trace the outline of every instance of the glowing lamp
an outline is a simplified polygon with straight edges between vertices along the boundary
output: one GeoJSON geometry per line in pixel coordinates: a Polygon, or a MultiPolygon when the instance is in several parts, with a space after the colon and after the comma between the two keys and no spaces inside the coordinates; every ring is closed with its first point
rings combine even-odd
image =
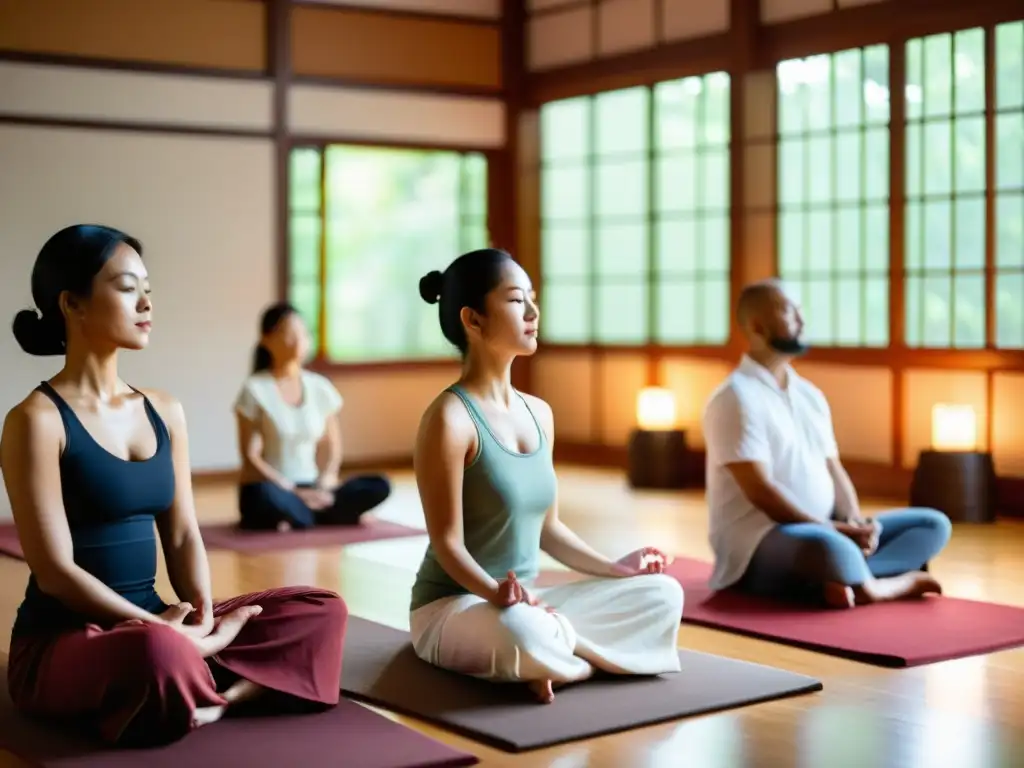
{"type": "Polygon", "coordinates": [[[639,392],[636,405],[636,416],[639,429],[653,431],[674,429],[676,421],[676,405],[674,397],[670,390],[659,387],[646,387],[639,392]]]}
{"type": "Polygon", "coordinates": [[[932,411],[932,447],[933,451],[956,452],[973,452],[977,446],[977,434],[976,415],[973,407],[966,405],[936,404],[932,411]]]}

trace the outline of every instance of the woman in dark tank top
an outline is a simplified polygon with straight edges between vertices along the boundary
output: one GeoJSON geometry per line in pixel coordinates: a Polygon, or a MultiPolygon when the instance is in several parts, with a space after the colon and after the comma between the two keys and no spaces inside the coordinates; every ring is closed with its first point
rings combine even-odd
{"type": "Polygon", "coordinates": [[[315,711],[339,701],[342,645],[347,616],[346,606],[336,593],[311,587],[290,587],[213,603],[208,562],[193,508],[185,418],[180,404],[167,394],[140,391],[119,380],[116,355],[120,349],[142,350],[148,345],[152,307],[140,242],[104,226],[74,225],[52,235],[39,254],[30,280],[37,311],[19,311],[12,326],[17,341],[29,355],[64,355],[64,367],[8,413],[0,442],[0,461],[18,533],[31,575],[11,636],[8,683],[13,704],[28,715],[87,724],[107,743],[138,746],[170,742],[240,706],[315,711]],[[158,533],[176,599],[166,603],[155,590],[158,533]]]}

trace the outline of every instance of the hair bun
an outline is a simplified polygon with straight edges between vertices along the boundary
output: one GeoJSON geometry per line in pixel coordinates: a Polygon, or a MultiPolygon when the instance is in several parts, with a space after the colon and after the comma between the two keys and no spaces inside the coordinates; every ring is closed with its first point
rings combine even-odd
{"type": "Polygon", "coordinates": [[[29,354],[41,356],[64,354],[64,340],[59,330],[49,323],[35,311],[26,309],[18,312],[15,316],[12,329],[15,337],[22,349],[29,354]]]}
{"type": "Polygon", "coordinates": [[[430,272],[420,279],[419,286],[419,291],[423,300],[431,304],[435,304],[439,301],[443,285],[444,275],[439,271],[435,270],[430,272]]]}

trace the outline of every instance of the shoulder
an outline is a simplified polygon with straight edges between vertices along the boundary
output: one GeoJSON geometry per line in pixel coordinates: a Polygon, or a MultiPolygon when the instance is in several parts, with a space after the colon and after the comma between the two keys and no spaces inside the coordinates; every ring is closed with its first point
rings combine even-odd
{"type": "Polygon", "coordinates": [[[22,445],[32,442],[52,440],[59,442],[63,439],[64,429],[59,411],[51,399],[39,391],[35,390],[8,412],[4,420],[2,441],[8,447],[22,445]]]}
{"type": "Polygon", "coordinates": [[[341,396],[333,381],[323,374],[319,374],[314,371],[309,371],[302,369],[302,381],[314,392],[333,398],[340,398],[341,396]]]}
{"type": "Polygon", "coordinates": [[[798,388],[802,396],[814,407],[823,414],[829,413],[830,407],[827,398],[821,389],[805,378],[798,375],[794,377],[794,382],[798,388]]]}
{"type": "Polygon", "coordinates": [[[705,406],[704,413],[705,419],[714,417],[728,413],[739,412],[749,407],[750,398],[741,373],[733,372],[723,382],[718,385],[709,398],[705,406]]]}
{"type": "Polygon", "coordinates": [[[304,382],[309,386],[319,392],[328,392],[337,394],[337,388],[331,379],[324,375],[304,368],[301,375],[304,382]]]}
{"type": "Polygon", "coordinates": [[[554,423],[553,410],[547,402],[540,398],[530,394],[519,392],[530,410],[541,425],[550,438],[554,429],[554,423]]]}
{"type": "Polygon", "coordinates": [[[155,389],[140,389],[139,391],[146,397],[161,418],[172,432],[183,429],[186,424],[185,410],[179,400],[172,395],[164,391],[155,389]]]}
{"type": "Polygon", "coordinates": [[[240,389],[240,395],[252,395],[264,388],[271,382],[271,378],[268,374],[261,372],[248,375],[242,382],[240,389]]]}
{"type": "Polygon", "coordinates": [[[444,436],[452,437],[461,436],[472,437],[475,433],[475,426],[466,405],[458,395],[449,390],[445,390],[435,397],[422,416],[420,424],[420,438],[426,438],[444,436]]]}

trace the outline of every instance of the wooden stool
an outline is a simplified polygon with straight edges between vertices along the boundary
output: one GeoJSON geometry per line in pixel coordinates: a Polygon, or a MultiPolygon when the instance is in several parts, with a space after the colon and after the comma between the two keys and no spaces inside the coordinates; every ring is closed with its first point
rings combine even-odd
{"type": "Polygon", "coordinates": [[[912,506],[929,507],[943,512],[952,522],[990,523],[996,520],[996,475],[991,454],[984,452],[950,452],[928,450],[920,452],[918,465],[914,472],[909,501],[912,506]]]}

